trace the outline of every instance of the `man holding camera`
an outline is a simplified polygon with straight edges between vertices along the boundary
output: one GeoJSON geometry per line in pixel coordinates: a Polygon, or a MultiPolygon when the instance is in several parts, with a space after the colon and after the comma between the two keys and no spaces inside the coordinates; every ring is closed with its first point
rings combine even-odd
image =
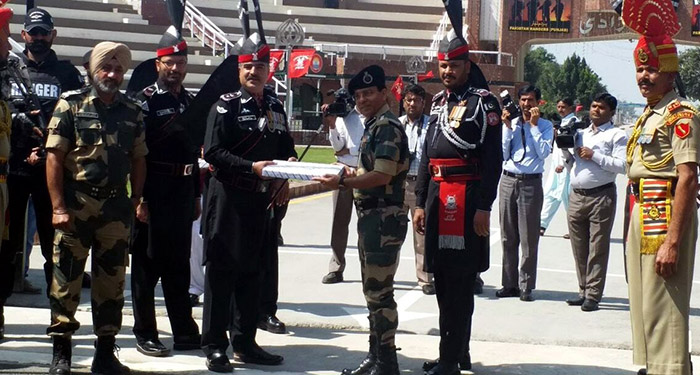
{"type": "MultiPolygon", "coordinates": [[[[364,124],[365,118],[355,107],[346,113],[346,108],[350,105],[354,105],[354,101],[349,95],[346,90],[341,88],[335,92],[336,103],[323,105],[324,120],[329,128],[328,138],[334,150],[337,163],[342,165],[351,170],[357,169],[360,144],[364,133],[364,124]]],[[[333,254],[329,264],[329,273],[322,278],[322,284],[335,284],[343,281],[343,274],[346,264],[345,254],[346,250],[353,205],[353,189],[345,187],[341,187],[333,192],[333,217],[331,239],[331,246],[333,254]]]]}
{"type": "Polygon", "coordinates": [[[591,125],[583,130],[578,130],[575,142],[576,147],[573,158],[566,148],[564,153],[573,165],[571,176],[572,191],[569,198],[568,225],[579,285],[579,294],[577,298],[567,300],[567,305],[580,306],[582,311],[596,311],[602,297],[605,284],[610,245],[610,239],[616,208],[616,190],[615,179],[617,174],[625,173],[625,154],[627,139],[626,132],[614,126],[611,120],[617,106],[617,99],[608,93],[602,93],[594,98],[590,108],[591,125]]]}
{"type": "Polygon", "coordinates": [[[539,218],[543,202],[542,174],[546,157],[551,153],[553,136],[553,126],[551,122],[540,117],[540,111],[537,105],[541,98],[540,89],[530,85],[519,89],[518,96],[521,114],[516,114],[519,109],[512,101],[504,99],[502,149],[504,162],[499,194],[500,223],[503,254],[502,288],[495,293],[498,298],[519,296],[522,301],[534,301],[532,291],[536,285],[537,257],[539,238],[539,218]],[[522,249],[522,259],[518,268],[519,254],[518,250],[519,244],[522,249]]]}
{"type": "Polygon", "coordinates": [[[394,299],[394,278],[399,262],[400,250],[406,235],[408,223],[407,213],[404,204],[404,185],[409,166],[408,143],[405,132],[397,118],[391,113],[387,104],[387,90],[384,70],[375,64],[357,73],[349,83],[349,93],[355,97],[358,111],[366,118],[366,130],[362,138],[357,174],[330,175],[314,179],[335,190],[341,187],[352,188],[358,217],[358,243],[363,290],[369,312],[370,337],[369,342],[369,353],[356,369],[343,369],[342,375],[399,375],[396,353],[395,336],[398,325],[397,305],[394,299]]]}
{"type": "MultiPolygon", "coordinates": [[[[410,166],[406,181],[406,189],[405,202],[411,216],[415,213],[416,207],[416,192],[415,194],[417,176],[428,126],[428,116],[423,114],[425,102],[425,91],[420,85],[411,85],[405,89],[403,101],[403,107],[407,114],[399,118],[406,132],[409,144],[410,166]]],[[[413,228],[413,240],[415,255],[416,274],[419,285],[425,295],[431,295],[435,294],[435,287],[433,283],[433,275],[424,270],[424,260],[425,254],[424,235],[413,228]]]]}

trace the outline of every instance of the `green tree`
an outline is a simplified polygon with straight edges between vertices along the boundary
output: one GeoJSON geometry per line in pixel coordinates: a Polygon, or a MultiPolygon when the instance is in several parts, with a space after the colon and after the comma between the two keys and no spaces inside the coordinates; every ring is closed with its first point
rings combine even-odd
{"type": "Polygon", "coordinates": [[[555,56],[542,47],[535,48],[537,49],[529,51],[525,58],[524,65],[525,63],[525,73],[524,80],[532,84],[536,84],[539,80],[542,74],[546,72],[550,68],[558,66],[555,56]]]}
{"type": "Polygon", "coordinates": [[[679,64],[680,75],[685,87],[685,93],[688,98],[695,101],[700,100],[700,69],[697,68],[700,66],[700,48],[691,48],[681,53],[679,64]]]}

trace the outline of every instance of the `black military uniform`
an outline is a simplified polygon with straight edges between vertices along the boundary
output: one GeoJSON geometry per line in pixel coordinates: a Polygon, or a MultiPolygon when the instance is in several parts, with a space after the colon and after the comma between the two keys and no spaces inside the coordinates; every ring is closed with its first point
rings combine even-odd
{"type": "MultiPolygon", "coordinates": [[[[285,160],[296,155],[292,138],[289,133],[283,105],[276,97],[266,93],[256,98],[243,89],[225,95],[212,107],[207,124],[203,157],[211,165],[213,178],[210,179],[204,210],[203,231],[206,271],[205,284],[202,343],[209,369],[215,371],[230,371],[231,366],[225,353],[229,343],[225,333],[232,327],[234,319],[233,305],[240,314],[239,334],[232,338],[234,353],[244,362],[267,364],[279,364],[283,358],[263,352],[255,342],[260,295],[261,272],[267,268],[271,259],[266,253],[265,238],[270,222],[270,211],[266,209],[271,199],[270,180],[263,180],[253,173],[252,166],[255,161],[279,159],[285,160]]],[[[243,43],[239,43],[239,62],[269,63],[269,47],[254,34],[243,43]]]]}
{"type": "MultiPolygon", "coordinates": [[[[191,350],[200,348],[199,328],[192,317],[192,307],[189,300],[191,229],[195,211],[195,202],[200,196],[199,170],[197,160],[200,145],[193,144],[187,128],[172,121],[189,106],[194,98],[183,86],[177,96],[162,87],[162,83],[158,82],[143,90],[136,98],[142,105],[146,130],[146,140],[149,151],[147,158],[147,173],[144,187],[143,198],[149,212],[148,224],[136,220],[131,250],[132,256],[131,286],[135,321],[133,331],[137,339],[138,349],[143,354],[157,356],[167,355],[168,351],[159,342],[155,315],[154,290],[160,279],[173,334],[175,350],[191,350]]],[[[158,58],[173,55],[187,56],[187,46],[172,26],[162,38],[157,52],[158,58]]]]}
{"type": "MultiPolygon", "coordinates": [[[[469,342],[474,301],[474,286],[477,272],[483,272],[489,268],[489,237],[478,236],[474,230],[474,217],[477,210],[489,211],[495,198],[502,166],[501,143],[501,112],[497,99],[487,89],[474,87],[485,86],[485,80],[475,64],[471,62],[471,73],[464,85],[453,91],[445,90],[434,96],[416,187],[417,206],[425,209],[425,243],[426,271],[434,273],[436,293],[440,311],[440,330],[441,334],[439,366],[428,361],[424,367],[428,374],[459,374],[458,362],[464,371],[471,367],[469,355],[469,342]]],[[[452,31],[441,44],[437,60],[468,60],[468,48],[465,40],[452,31]]]]}
{"type": "MultiPolygon", "coordinates": [[[[11,82],[11,102],[13,109],[13,115],[11,143],[11,154],[9,160],[9,174],[7,179],[8,193],[12,197],[8,207],[9,223],[9,238],[2,243],[2,252],[8,251],[14,254],[23,254],[25,249],[26,215],[28,200],[32,198],[36,215],[37,232],[39,236],[42,254],[45,260],[44,271],[47,288],[51,284],[53,264],[52,260],[54,229],[52,225],[52,208],[46,180],[46,166],[43,149],[39,155],[43,157],[37,164],[31,165],[26,161],[35,147],[43,147],[46,136],[46,129],[42,129],[41,123],[38,117],[29,115],[29,111],[34,110],[28,99],[23,97],[16,81],[11,82]],[[33,127],[40,129],[44,134],[43,138],[34,133],[33,127]]],[[[81,88],[83,84],[81,73],[68,60],[59,60],[52,49],[42,62],[36,62],[28,58],[28,50],[19,56],[27,67],[33,91],[39,99],[44,126],[49,123],[55,107],[62,93],[81,88]]],[[[38,27],[48,30],[53,30],[53,21],[47,11],[35,8],[31,13],[42,14],[37,18],[25,17],[25,29],[29,30],[38,27]]],[[[8,298],[12,292],[14,281],[14,272],[3,276],[0,282],[0,300],[8,298]]]]}

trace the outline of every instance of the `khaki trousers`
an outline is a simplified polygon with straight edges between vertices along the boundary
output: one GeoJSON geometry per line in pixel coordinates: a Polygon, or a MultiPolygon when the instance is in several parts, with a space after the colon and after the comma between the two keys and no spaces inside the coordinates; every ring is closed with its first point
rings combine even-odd
{"type": "Polygon", "coordinates": [[[655,255],[640,254],[641,229],[639,214],[639,205],[635,204],[632,212],[626,249],[626,258],[629,282],[629,295],[633,342],[633,360],[635,365],[646,366],[648,375],[690,375],[689,350],[689,308],[694,268],[695,244],[697,237],[697,215],[695,211],[691,212],[679,249],[679,255],[677,271],[671,278],[665,280],[655,273],[655,255]]]}
{"type": "MultiPolygon", "coordinates": [[[[424,270],[425,250],[424,241],[424,236],[413,230],[413,236],[415,259],[416,275],[418,280],[418,284],[421,286],[433,283],[433,275],[425,271],[424,270]]],[[[416,180],[408,177],[406,181],[405,198],[404,202],[410,215],[411,221],[415,212],[416,206],[416,193],[415,195],[416,180]]]]}

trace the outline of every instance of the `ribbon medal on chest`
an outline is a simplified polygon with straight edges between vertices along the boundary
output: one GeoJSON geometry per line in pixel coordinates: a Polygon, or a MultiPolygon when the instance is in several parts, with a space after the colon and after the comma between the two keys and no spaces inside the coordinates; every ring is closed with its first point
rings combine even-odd
{"type": "Polygon", "coordinates": [[[456,129],[460,127],[462,121],[466,113],[467,109],[466,105],[466,101],[462,101],[457,105],[452,108],[448,117],[449,124],[452,128],[456,129]]]}

